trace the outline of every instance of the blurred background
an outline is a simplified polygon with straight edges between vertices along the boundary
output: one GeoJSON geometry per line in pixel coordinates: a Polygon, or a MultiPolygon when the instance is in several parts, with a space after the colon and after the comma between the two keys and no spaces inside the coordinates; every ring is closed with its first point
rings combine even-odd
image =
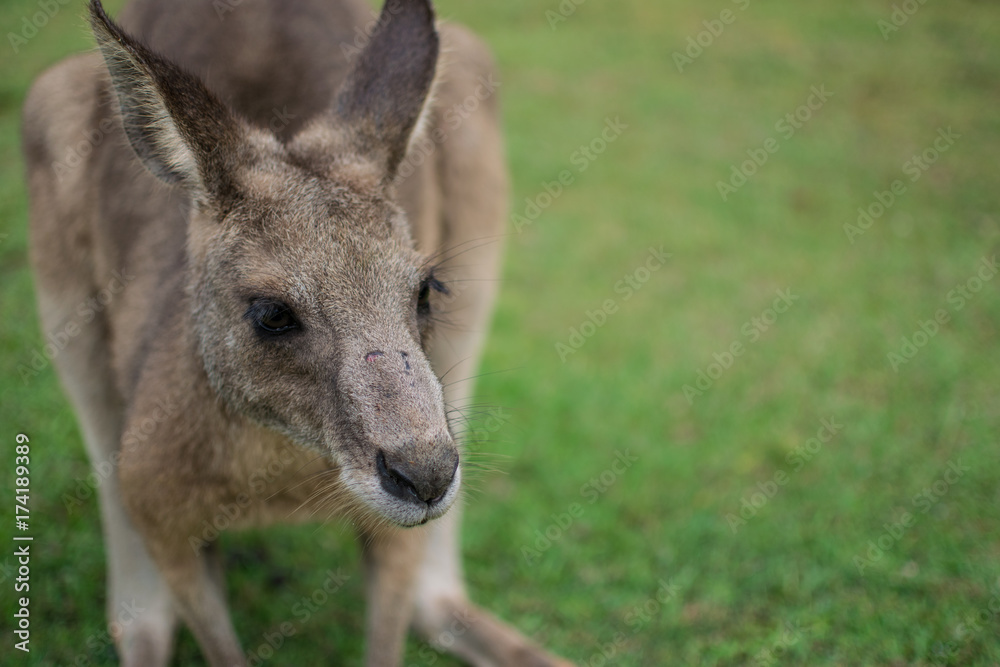
{"type": "MultiPolygon", "coordinates": [[[[991,2],[917,0],[853,2],[564,0],[476,3],[440,0],[439,16],[471,26],[493,47],[497,60],[513,192],[502,295],[478,385],[486,410],[471,427],[471,444],[499,470],[475,478],[464,521],[466,568],[473,597],[555,651],[582,665],[771,664],[994,665],[1000,663],[1000,283],[996,262],[1000,249],[1000,7],[991,2]]],[[[15,434],[29,433],[32,445],[32,654],[13,652],[13,547],[1,550],[3,664],[116,665],[104,618],[104,560],[96,503],[77,426],[50,365],[29,378],[19,371],[42,347],[26,253],[26,201],[19,141],[20,106],[31,79],[56,60],[92,46],[79,1],[4,0],[0,8],[0,304],[0,470],[13,469],[15,434]]],[[[281,623],[292,620],[297,630],[265,664],[360,664],[363,592],[356,548],[346,527],[305,527],[226,535],[231,607],[245,649],[260,653],[281,623]],[[333,600],[302,616],[292,610],[323,583],[331,566],[350,575],[333,600]]],[[[0,539],[14,545],[13,472],[0,476],[0,493],[8,499],[0,539]]],[[[406,665],[458,664],[411,638],[406,665]]],[[[186,631],[178,647],[178,665],[205,664],[186,631]]]]}

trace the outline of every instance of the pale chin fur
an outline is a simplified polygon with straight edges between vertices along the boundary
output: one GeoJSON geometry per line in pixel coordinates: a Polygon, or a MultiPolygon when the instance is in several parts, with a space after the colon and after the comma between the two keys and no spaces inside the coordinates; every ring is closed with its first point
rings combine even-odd
{"type": "Polygon", "coordinates": [[[445,495],[433,508],[425,507],[421,508],[414,503],[407,502],[394,497],[386,492],[377,478],[372,475],[361,473],[361,480],[356,477],[354,472],[342,467],[341,479],[350,493],[378,518],[399,527],[409,528],[421,525],[441,517],[450,509],[459,494],[462,478],[461,465],[456,470],[454,478],[445,495]]]}

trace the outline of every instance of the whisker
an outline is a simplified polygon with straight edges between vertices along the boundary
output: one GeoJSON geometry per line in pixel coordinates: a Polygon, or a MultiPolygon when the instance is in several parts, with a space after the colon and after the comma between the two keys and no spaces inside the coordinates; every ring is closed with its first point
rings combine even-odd
{"type": "Polygon", "coordinates": [[[465,382],[497,374],[512,372],[524,368],[523,367],[515,367],[482,373],[467,377],[461,380],[454,381],[449,383],[441,385],[446,388],[465,382]]]}
{"type": "Polygon", "coordinates": [[[304,484],[326,475],[335,474],[339,474],[339,469],[335,468],[319,471],[318,471],[284,487],[270,496],[269,496],[264,500],[270,500],[279,495],[290,491],[304,484]]]}
{"type": "Polygon", "coordinates": [[[445,377],[461,364],[469,360],[472,357],[467,357],[454,363],[444,374],[439,377],[439,381],[443,381],[445,377]]]}
{"type": "Polygon", "coordinates": [[[509,232],[503,234],[479,237],[471,239],[443,248],[427,257],[421,267],[422,270],[429,266],[436,268],[463,254],[489,245],[511,235],[509,232]],[[471,244],[479,244],[459,250],[459,249],[471,244]],[[453,254],[445,255],[454,251],[458,251],[453,254]]]}

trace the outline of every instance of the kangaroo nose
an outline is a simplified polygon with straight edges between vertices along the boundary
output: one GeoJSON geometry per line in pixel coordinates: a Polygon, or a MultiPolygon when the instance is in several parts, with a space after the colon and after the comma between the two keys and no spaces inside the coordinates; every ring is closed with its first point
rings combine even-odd
{"type": "Polygon", "coordinates": [[[377,456],[376,465],[379,475],[381,485],[386,492],[403,500],[415,501],[432,506],[441,500],[452,484],[459,461],[458,451],[452,446],[443,449],[430,461],[421,462],[408,459],[406,451],[395,453],[380,450],[377,456]]]}

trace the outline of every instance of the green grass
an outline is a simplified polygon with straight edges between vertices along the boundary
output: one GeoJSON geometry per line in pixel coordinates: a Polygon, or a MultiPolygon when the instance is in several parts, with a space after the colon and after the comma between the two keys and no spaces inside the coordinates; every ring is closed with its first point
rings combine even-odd
{"type": "MultiPolygon", "coordinates": [[[[474,597],[543,643],[581,664],[602,665],[601,648],[616,651],[609,664],[994,665],[1000,658],[1000,572],[1000,345],[1000,279],[991,279],[959,310],[947,295],[1000,250],[1000,193],[996,181],[1000,131],[1000,12],[991,2],[928,2],[886,41],[876,23],[892,15],[892,1],[734,4],[654,1],[586,2],[552,31],[545,15],[560,3],[440,1],[440,15],[471,25],[492,44],[500,64],[515,213],[567,168],[575,180],[534,222],[509,238],[503,293],[479,384],[481,397],[511,415],[486,448],[507,456],[503,473],[482,477],[465,516],[466,570],[474,597]],[[737,18],[680,74],[671,56],[728,6],[737,18]],[[780,149],[724,202],[715,184],[772,136],[780,149]],[[908,189],[852,244],[843,228],[897,178],[908,189]],[[951,317],[910,361],[893,370],[887,357],[941,308],[951,317]],[[573,160],[574,151],[598,136],[608,116],[629,126],[583,173],[573,160]],[[902,166],[949,126],[961,136],[913,183],[902,166]],[[564,363],[555,349],[609,298],[618,308],[564,363]],[[834,94],[787,140],[774,126],[822,84],[834,94]],[[627,301],[614,285],[646,261],[650,245],[673,254],[627,301]],[[738,340],[745,351],[692,403],[682,391],[738,340]],[[740,329],[770,307],[779,288],[799,298],[753,342],[740,329]],[[576,502],[583,508],[567,529],[528,563],[522,552],[576,502]],[[899,537],[883,537],[884,555],[860,570],[857,564],[887,524],[899,537]],[[726,515],[739,515],[742,499],[762,505],[734,532],[726,515]],[[828,443],[808,442],[830,417],[843,426],[828,443]],[[951,483],[936,483],[956,460],[969,469],[951,483]],[[611,473],[617,452],[629,451],[636,463],[611,473]],[[607,490],[582,487],[604,473],[607,490]],[[815,453],[798,460],[793,453],[807,443],[815,453]],[[911,514],[903,531],[890,527],[911,514]]],[[[16,432],[31,434],[33,458],[32,655],[11,655],[12,581],[3,581],[0,627],[6,664],[114,664],[114,654],[103,635],[104,564],[95,499],[67,508],[62,500],[89,473],[79,434],[51,368],[25,386],[15,370],[40,344],[25,242],[26,208],[18,132],[20,102],[31,79],[50,62],[90,46],[74,2],[14,55],[4,38],[0,92],[0,304],[0,468],[9,471],[16,432]]],[[[356,549],[347,530],[303,527],[230,535],[230,599],[245,648],[254,649],[339,565],[352,575],[336,598],[309,617],[268,664],[360,663],[363,597],[356,549]]],[[[37,5],[21,0],[0,6],[2,33],[14,30],[37,5]]],[[[183,633],[178,664],[203,664],[192,638],[183,633]]],[[[405,664],[430,665],[428,648],[413,639],[405,664]]],[[[12,474],[3,474],[0,489],[12,513],[12,474]]],[[[0,525],[0,539],[11,545],[12,517],[0,525]]]]}

